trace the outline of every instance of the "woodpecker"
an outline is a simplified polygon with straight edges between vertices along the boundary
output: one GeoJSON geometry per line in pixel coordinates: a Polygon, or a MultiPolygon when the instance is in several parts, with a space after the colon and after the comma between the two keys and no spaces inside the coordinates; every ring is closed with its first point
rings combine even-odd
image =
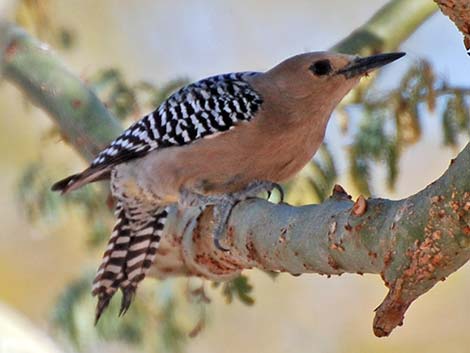
{"type": "Polygon", "coordinates": [[[265,72],[248,72],[230,73],[209,77],[188,85],[175,92],[154,111],[132,125],[98,154],[89,167],[80,173],[72,175],[54,184],[52,190],[66,193],[94,181],[111,178],[111,194],[116,199],[115,214],[117,220],[93,284],[92,294],[98,297],[96,322],[118,288],[123,292],[120,316],[128,310],[138,285],[144,278],[154,262],[170,205],[177,203],[184,207],[214,205],[214,241],[218,249],[225,250],[219,242],[229,218],[232,207],[239,201],[276,188],[282,191],[278,183],[288,180],[300,170],[313,156],[323,140],[328,121],[333,110],[343,97],[369,72],[402,57],[404,53],[391,53],[362,57],[326,52],[312,52],[294,56],[265,72]]]}

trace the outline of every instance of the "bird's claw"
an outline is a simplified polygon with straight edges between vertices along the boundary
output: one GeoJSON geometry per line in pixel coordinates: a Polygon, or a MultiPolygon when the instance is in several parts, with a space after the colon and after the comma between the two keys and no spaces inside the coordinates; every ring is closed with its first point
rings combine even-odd
{"type": "Polygon", "coordinates": [[[225,252],[227,252],[231,249],[225,248],[225,247],[221,245],[220,240],[219,238],[214,237],[214,240],[213,238],[215,248],[219,250],[225,252]]]}
{"type": "Polygon", "coordinates": [[[279,194],[279,203],[283,203],[284,201],[284,192],[281,186],[282,185],[280,185],[276,183],[272,183],[272,189],[270,190],[268,190],[268,200],[271,195],[272,191],[273,190],[277,190],[279,194]]]}
{"type": "MultiPolygon", "coordinates": [[[[268,181],[255,181],[243,190],[231,194],[221,195],[211,195],[207,196],[196,193],[189,190],[182,190],[180,203],[185,207],[195,207],[195,206],[203,208],[208,205],[214,205],[214,223],[213,238],[215,249],[226,252],[230,250],[221,245],[220,240],[223,236],[226,229],[231,212],[236,203],[240,201],[245,200],[250,197],[256,197],[260,192],[267,191],[269,200],[273,190],[278,190],[281,204],[284,200],[284,192],[281,186],[276,183],[268,181]]],[[[125,309],[121,311],[125,313],[125,309]]]]}

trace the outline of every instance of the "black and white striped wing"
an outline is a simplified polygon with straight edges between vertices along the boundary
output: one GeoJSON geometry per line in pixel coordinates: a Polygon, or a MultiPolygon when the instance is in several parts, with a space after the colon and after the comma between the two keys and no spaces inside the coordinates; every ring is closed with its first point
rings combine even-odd
{"type": "Polygon", "coordinates": [[[247,83],[246,78],[257,74],[252,72],[228,74],[210,77],[189,85],[179,90],[172,95],[153,112],[134,124],[100,153],[92,163],[91,168],[97,168],[108,165],[115,165],[134,158],[140,157],[155,149],[188,144],[199,139],[218,132],[226,131],[238,123],[251,120],[259,109],[262,103],[262,97],[247,83]]]}
{"type": "Polygon", "coordinates": [[[109,177],[109,170],[114,166],[132,159],[142,157],[152,150],[174,146],[185,145],[215,133],[226,131],[241,122],[253,119],[263,103],[262,97],[248,83],[246,79],[259,73],[253,72],[241,72],[221,75],[210,77],[184,87],[173,94],[154,111],[132,125],[117,138],[94,159],[89,167],[81,173],[70,176],[54,184],[52,190],[64,193],[78,188],[87,183],[109,177]]]}

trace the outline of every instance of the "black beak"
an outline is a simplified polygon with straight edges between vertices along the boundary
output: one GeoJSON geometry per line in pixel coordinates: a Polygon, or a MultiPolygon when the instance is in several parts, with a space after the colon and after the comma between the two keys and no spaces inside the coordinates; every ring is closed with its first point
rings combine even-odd
{"type": "Polygon", "coordinates": [[[396,60],[404,56],[407,53],[401,52],[393,53],[380,54],[362,58],[360,57],[351,62],[351,63],[342,69],[338,70],[336,74],[343,74],[346,78],[350,78],[354,77],[368,73],[373,70],[379,68],[396,60]]]}

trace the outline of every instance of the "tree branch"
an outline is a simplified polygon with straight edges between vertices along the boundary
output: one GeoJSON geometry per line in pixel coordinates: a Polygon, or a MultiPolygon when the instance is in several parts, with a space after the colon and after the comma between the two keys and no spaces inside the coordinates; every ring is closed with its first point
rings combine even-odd
{"type": "MultiPolygon", "coordinates": [[[[401,324],[404,313],[413,300],[468,261],[469,216],[470,196],[465,167],[470,161],[470,152],[468,146],[443,177],[423,191],[405,200],[361,199],[353,203],[341,187],[336,187],[332,196],[324,204],[299,207],[275,205],[259,199],[242,202],[234,209],[224,241],[231,247],[228,253],[214,249],[211,237],[212,212],[209,208],[201,214],[191,208],[182,213],[174,208],[171,213],[159,251],[159,260],[152,270],[153,275],[160,277],[175,275],[196,275],[219,281],[235,277],[244,269],[256,267],[267,270],[289,272],[296,275],[304,273],[318,273],[328,275],[347,273],[380,273],[390,291],[383,304],[378,308],[373,331],[379,336],[388,335],[396,325],[401,324]]],[[[49,50],[12,24],[0,23],[0,50],[1,68],[6,79],[14,83],[34,102],[49,113],[68,140],[85,158],[89,159],[121,130],[118,123],[87,87],[62,66],[49,50]]],[[[351,36],[334,47],[337,51],[366,53],[393,49],[408,36],[434,11],[427,0],[394,0],[351,36]]]]}
{"type": "Polygon", "coordinates": [[[256,268],[272,271],[288,272],[294,275],[305,273],[317,273],[325,275],[338,275],[344,273],[379,273],[390,291],[377,310],[374,322],[374,331],[377,336],[386,336],[398,325],[402,324],[405,311],[413,301],[467,262],[470,257],[470,179],[467,174],[470,163],[470,144],[452,163],[444,175],[425,189],[414,195],[399,201],[359,198],[354,204],[341,187],[336,186],[332,196],[322,204],[299,207],[276,205],[260,200],[250,200],[239,204],[234,210],[223,242],[231,251],[223,253],[215,249],[211,237],[211,210],[206,210],[197,223],[195,214],[180,214],[176,211],[172,214],[166,232],[169,236],[168,241],[161,249],[161,257],[170,256],[173,260],[179,255],[178,266],[165,267],[166,261],[160,260],[154,273],[160,276],[182,273],[201,276],[218,281],[236,277],[243,269],[256,268]],[[181,244],[182,251],[177,250],[174,244],[181,244]]]}
{"type": "MultiPolygon", "coordinates": [[[[437,7],[432,1],[426,0],[394,0],[387,3],[364,24],[358,28],[345,38],[331,48],[332,51],[349,54],[357,54],[363,56],[371,55],[395,50],[400,44],[404,41],[428,18],[437,11],[437,7]]],[[[342,105],[360,102],[366,89],[374,82],[370,79],[361,82],[354,90],[343,99],[342,105]]],[[[375,77],[377,73],[374,73],[370,76],[375,77]]]]}
{"type": "Polygon", "coordinates": [[[0,22],[0,72],[5,79],[13,83],[36,105],[46,111],[59,127],[62,135],[85,159],[90,160],[114,138],[122,132],[120,124],[105,107],[94,93],[62,64],[45,44],[37,41],[20,28],[8,23],[0,22]]]}
{"type": "Polygon", "coordinates": [[[394,50],[405,40],[426,20],[437,10],[437,6],[428,0],[394,0],[385,5],[364,24],[330,49],[342,53],[357,54],[365,56],[394,50]]]}
{"type": "Polygon", "coordinates": [[[467,50],[470,51],[470,4],[468,0],[434,0],[439,6],[442,12],[449,17],[464,36],[464,44],[467,50]]]}

